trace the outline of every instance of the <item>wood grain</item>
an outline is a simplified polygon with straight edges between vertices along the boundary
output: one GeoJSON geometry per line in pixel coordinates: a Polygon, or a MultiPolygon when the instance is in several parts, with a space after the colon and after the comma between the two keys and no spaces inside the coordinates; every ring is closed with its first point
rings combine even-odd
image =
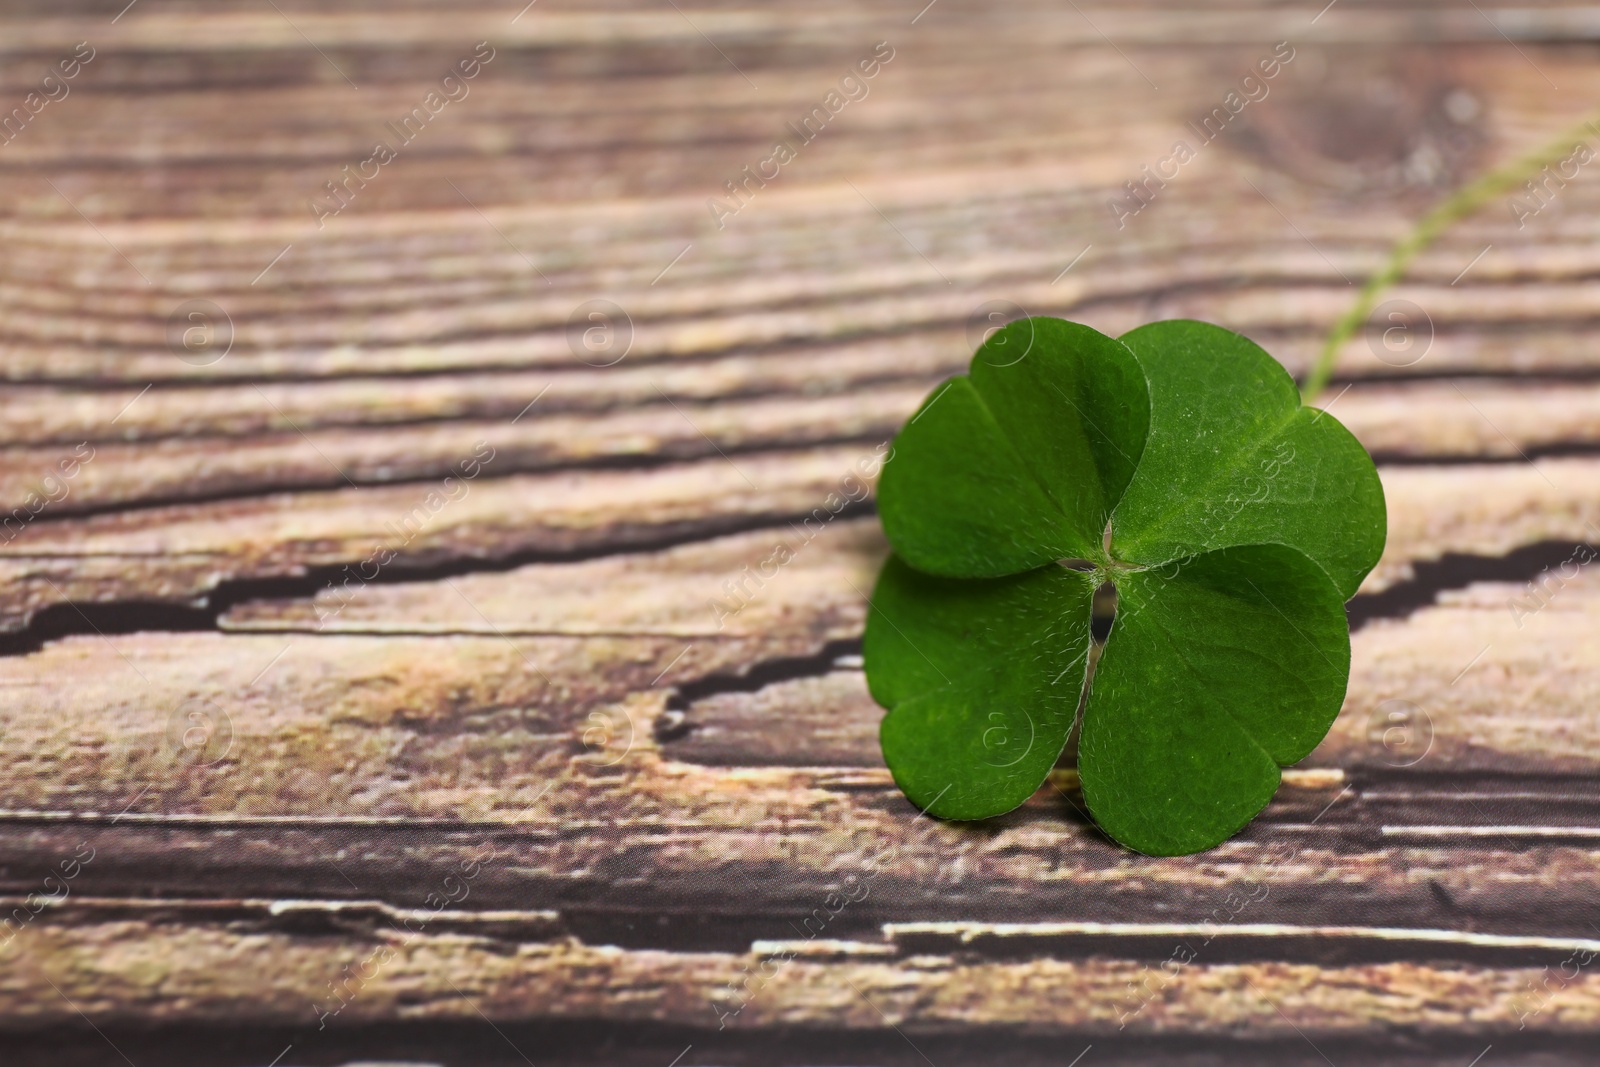
{"type": "MultiPolygon", "coordinates": [[[[0,993],[7,1017],[34,1025],[76,1018],[72,1004],[87,1005],[93,1022],[123,1022],[153,974],[159,974],[168,996],[141,1005],[137,1018],[204,1022],[232,1018],[241,1010],[271,1022],[356,1024],[386,1019],[487,1019],[502,1022],[577,1017],[620,1023],[705,1020],[742,1029],[827,1025],[853,1031],[903,1028],[919,1038],[971,1026],[975,1019],[1000,1032],[1086,1035],[1099,1038],[1206,1027],[1247,1028],[1263,1040],[1298,1033],[1307,1039],[1336,1037],[1374,1021],[1421,1036],[1442,1032],[1498,1036],[1531,1026],[1535,1033],[1587,1033],[1596,1026],[1597,978],[1583,974],[1544,994],[1537,967],[1492,968],[1443,962],[1327,966],[1208,962],[1193,948],[1173,975],[1136,959],[994,960],[951,951],[910,953],[893,943],[862,944],[805,940],[765,942],[749,954],[664,952],[589,946],[570,939],[493,938],[448,911],[382,915],[372,929],[309,937],[271,930],[275,916],[258,906],[245,922],[156,923],[133,916],[67,924],[44,917],[27,929],[0,993]],[[51,985],[60,992],[47,1001],[26,992],[51,985]]],[[[1600,951],[1600,941],[1578,940],[1542,946],[1551,954],[1600,951]]],[[[1191,931],[1171,935],[1180,946],[1201,939],[1191,931]]],[[[1334,931],[1306,931],[1330,940],[1334,931]]]]}
{"type": "MultiPolygon", "coordinates": [[[[1072,777],[1061,777],[1019,812],[980,831],[916,820],[878,764],[871,734],[877,718],[856,670],[834,662],[833,635],[855,629],[824,601],[750,637],[131,635],[112,639],[120,664],[97,677],[85,668],[107,653],[101,638],[76,638],[6,662],[5,688],[24,697],[5,737],[5,819],[56,845],[86,836],[115,864],[177,886],[227,886],[246,867],[251,884],[318,886],[327,894],[380,885],[402,905],[486,833],[517,858],[479,887],[495,907],[533,898],[589,912],[646,885],[655,909],[784,915],[830,887],[875,840],[895,843],[893,910],[872,918],[947,917],[953,900],[971,918],[1073,914],[1108,920],[1178,915],[1199,923],[1233,891],[1269,875],[1283,884],[1257,910],[1263,921],[1294,921],[1311,899],[1326,917],[1373,925],[1449,925],[1463,910],[1493,930],[1579,930],[1600,876],[1600,833],[1594,826],[1596,627],[1600,625],[1600,587],[1587,569],[1549,595],[1548,607],[1517,620],[1506,604],[1525,590],[1489,584],[1403,621],[1373,624],[1356,635],[1350,694],[1335,730],[1261,820],[1241,837],[1202,857],[1155,861],[1123,854],[1085,826],[1072,777]],[[308,841],[339,844],[351,861],[331,869],[308,841]],[[426,862],[407,874],[387,866],[397,847],[426,862]],[[1361,895],[1319,895],[1318,886],[1359,879],[1361,895]],[[1524,678],[1547,670],[1550,682],[1529,693],[1524,678]],[[703,694],[674,712],[671,691],[703,694]],[[765,664],[781,667],[790,679],[764,680],[765,664]],[[778,862],[784,879],[760,877],[778,862]],[[1396,700],[1411,718],[1390,718],[1396,700]]],[[[650,604],[605,622],[617,632],[654,618],[650,604]]]]}
{"type": "MultiPolygon", "coordinates": [[[[120,601],[195,603],[224,582],[327,573],[312,584],[366,582],[384,573],[420,569],[462,556],[500,562],[530,556],[595,555],[753,526],[775,529],[779,540],[807,516],[838,514],[866,496],[865,478],[875,473],[884,442],[740,456],[634,471],[563,471],[473,480],[458,474],[412,485],[276,494],[188,506],[170,505],[82,518],[16,520],[13,539],[0,547],[0,572],[9,578],[0,624],[19,629],[40,609],[77,602],[120,601]]],[[[1361,588],[1371,594],[1413,577],[1416,564],[1452,553],[1495,557],[1536,542],[1600,540],[1600,503],[1592,494],[1600,468],[1594,459],[1548,459],[1534,465],[1400,467],[1384,470],[1390,536],[1382,559],[1361,588]]],[[[455,467],[481,460],[479,472],[498,461],[499,450],[482,439],[455,459],[455,467]]],[[[760,559],[729,561],[733,572],[760,559]]]]}
{"type": "Polygon", "coordinates": [[[869,499],[879,448],[933,386],[965,367],[990,300],[1119,332],[1158,317],[1197,316],[1243,331],[1301,374],[1367,274],[1445,192],[1575,126],[1600,89],[1592,9],[1576,0],[1512,9],[1346,0],[1326,11],[1253,0],[1084,6],[944,0],[929,8],[592,3],[191,6],[148,0],[121,14],[69,0],[0,9],[0,116],[85,39],[96,56],[0,153],[0,791],[0,914],[26,917],[0,949],[0,1043],[18,1064],[500,1063],[1067,1063],[1271,1063],[1468,1064],[1481,1054],[1576,1063],[1600,1031],[1593,922],[1600,891],[1600,580],[1583,553],[1600,540],[1599,188],[1583,172],[1520,223],[1501,201],[1449,229],[1390,295],[1418,308],[1416,348],[1386,350],[1379,320],[1340,353],[1335,384],[1319,400],[1378,457],[1389,510],[1389,546],[1355,602],[1351,685],[1334,729],[1245,833],[1203,856],[1155,860],[1118,849],[1085,816],[1070,747],[1042,791],[1012,815],[972,827],[919,818],[882,767],[858,650],[869,588],[888,549],[869,499]],[[458,99],[319,227],[310,205],[482,40],[496,53],[458,99]],[[1282,40],[1296,51],[1269,91],[1120,223],[1110,207],[1282,40]],[[760,161],[881,40],[895,56],[792,162],[736,205],[726,183],[760,161]],[[215,304],[202,359],[172,341],[187,301],[215,304]],[[602,352],[581,344],[593,300],[617,306],[602,352]],[[56,904],[44,879],[82,848],[94,851],[56,904]],[[1173,974],[1160,968],[1180,941],[1198,951],[1173,974]],[[780,540],[796,558],[763,571],[780,540]],[[380,974],[349,980],[381,948],[380,974]]]}

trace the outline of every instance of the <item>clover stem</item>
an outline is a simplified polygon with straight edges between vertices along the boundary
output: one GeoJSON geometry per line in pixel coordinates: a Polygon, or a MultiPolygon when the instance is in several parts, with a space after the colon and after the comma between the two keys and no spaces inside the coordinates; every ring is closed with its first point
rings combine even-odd
{"type": "Polygon", "coordinates": [[[1573,148],[1573,138],[1597,133],[1598,115],[1566,131],[1561,136],[1534,151],[1514,159],[1464,185],[1424,215],[1391,250],[1386,261],[1364,284],[1351,308],[1334,324],[1316,361],[1301,388],[1302,402],[1309,405],[1329,383],[1342,347],[1361,329],[1385,291],[1399,280],[1415,257],[1433,243],[1451,224],[1475,212],[1491,200],[1513,188],[1573,148]]]}

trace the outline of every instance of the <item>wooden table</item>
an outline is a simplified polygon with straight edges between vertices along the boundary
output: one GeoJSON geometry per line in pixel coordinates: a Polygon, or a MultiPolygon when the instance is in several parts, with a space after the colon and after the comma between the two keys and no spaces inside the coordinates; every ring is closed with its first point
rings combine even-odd
{"type": "Polygon", "coordinates": [[[1199,857],[1151,860],[1116,848],[1086,822],[1070,762],[1020,811],[975,827],[919,819],[883,770],[858,655],[865,595],[887,550],[859,472],[928,390],[963,367],[989,311],[1066,315],[1112,332],[1158,317],[1201,316],[1250,334],[1300,374],[1364,277],[1442,192],[1578,123],[1600,95],[1596,10],[1577,4],[1170,2],[705,3],[219,4],[66,2],[0,11],[0,84],[13,122],[0,142],[0,428],[0,626],[0,891],[13,918],[0,948],[0,1062],[31,1065],[616,1064],[1548,1064],[1593,1061],[1600,1018],[1600,570],[1579,565],[1600,535],[1600,178],[1590,166],[1523,207],[1498,203],[1447,232],[1391,295],[1421,312],[1391,348],[1377,329],[1346,347],[1324,402],[1379,458],[1391,513],[1386,555],[1352,604],[1354,666],[1344,714],[1246,833],[1199,857]],[[795,560],[763,572],[779,541],[795,560]]]}

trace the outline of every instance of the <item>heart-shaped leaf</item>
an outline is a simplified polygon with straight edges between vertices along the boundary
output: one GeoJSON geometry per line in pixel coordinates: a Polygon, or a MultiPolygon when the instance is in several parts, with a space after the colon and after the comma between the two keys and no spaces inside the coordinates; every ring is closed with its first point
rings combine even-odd
{"type": "Polygon", "coordinates": [[[969,375],[953,378],[933,392],[896,438],[893,455],[912,457],[879,480],[878,499],[885,529],[897,552],[913,567],[932,574],[966,578],[1011,575],[1064,558],[1090,558],[1101,551],[1106,523],[1134,473],[1149,424],[1150,406],[1141,368],[1129,348],[1085,326],[1054,318],[1021,319],[995,331],[974,356],[969,375]]]}
{"type": "Polygon", "coordinates": [[[1379,559],[1386,534],[1383,493],[1370,457],[1333,416],[1301,406],[1292,378],[1256,344],[1216,326],[1184,320],[1150,324],[1116,341],[1078,324],[1036,317],[1009,324],[978,350],[969,373],[937,388],[899,435],[879,485],[879,508],[894,551],[875,592],[863,647],[872,694],[889,710],[880,732],[885,758],[906,795],[937,817],[973,820],[1010,811],[1042,784],[1070,732],[1088,663],[1090,604],[1096,584],[1109,580],[1118,590],[1117,614],[1084,706],[1079,769],[1089,809],[1106,832],[1134,849],[1162,856],[1197,851],[1226,839],[1259,812],[1277,788],[1280,768],[1304,758],[1324,736],[1342,702],[1350,658],[1343,604],[1379,559]]]}
{"type": "Polygon", "coordinates": [[[1091,610],[1095,584],[1089,575],[1052,565],[1001,579],[971,581],[928,576],[891,557],[875,587],[863,654],[875,666],[868,676],[873,697],[891,710],[881,726],[884,749],[898,755],[892,763],[898,784],[912,801],[946,818],[976,819],[1015,807],[1032,795],[1057,760],[1077,713],[1089,659],[1091,610]]]}
{"type": "Polygon", "coordinates": [[[1149,387],[1149,429],[1136,474],[1117,506],[1113,554],[1127,562],[1157,564],[1205,549],[1271,542],[1299,549],[1321,566],[1348,600],[1378,560],[1386,538],[1386,506],[1373,463],[1360,443],[1330,414],[1302,406],[1294,381],[1270,355],[1246,338],[1208,323],[1172,319],[1138,328],[1119,339],[1135,353],[1149,387]]]}

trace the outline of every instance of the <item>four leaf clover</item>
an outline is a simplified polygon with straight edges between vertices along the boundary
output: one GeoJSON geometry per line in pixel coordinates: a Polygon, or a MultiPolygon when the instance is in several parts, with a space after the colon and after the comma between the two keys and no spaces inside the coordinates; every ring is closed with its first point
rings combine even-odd
{"type": "Polygon", "coordinates": [[[1305,758],[1325,735],[1343,702],[1351,654],[1344,604],[1378,560],[1385,542],[1386,506],[1374,464],[1357,440],[1331,415],[1304,406],[1289,374],[1254,342],[1216,326],[1184,319],[1152,323],[1115,339],[1066,320],[1031,317],[992,333],[975,355],[968,374],[944,382],[900,431],[878,488],[880,514],[894,552],[877,581],[863,642],[870,693],[888,710],[879,731],[886,762],[907,798],[937,817],[968,821],[1003,814],[1032,796],[1056,764],[1082,708],[1078,761],[1084,799],[1100,827],[1121,843],[1150,855],[1179,855],[1210,848],[1238,831],[1271,800],[1284,767],[1305,758]],[[1116,614],[1090,680],[1092,606],[1104,582],[1116,588],[1116,614]]]}

